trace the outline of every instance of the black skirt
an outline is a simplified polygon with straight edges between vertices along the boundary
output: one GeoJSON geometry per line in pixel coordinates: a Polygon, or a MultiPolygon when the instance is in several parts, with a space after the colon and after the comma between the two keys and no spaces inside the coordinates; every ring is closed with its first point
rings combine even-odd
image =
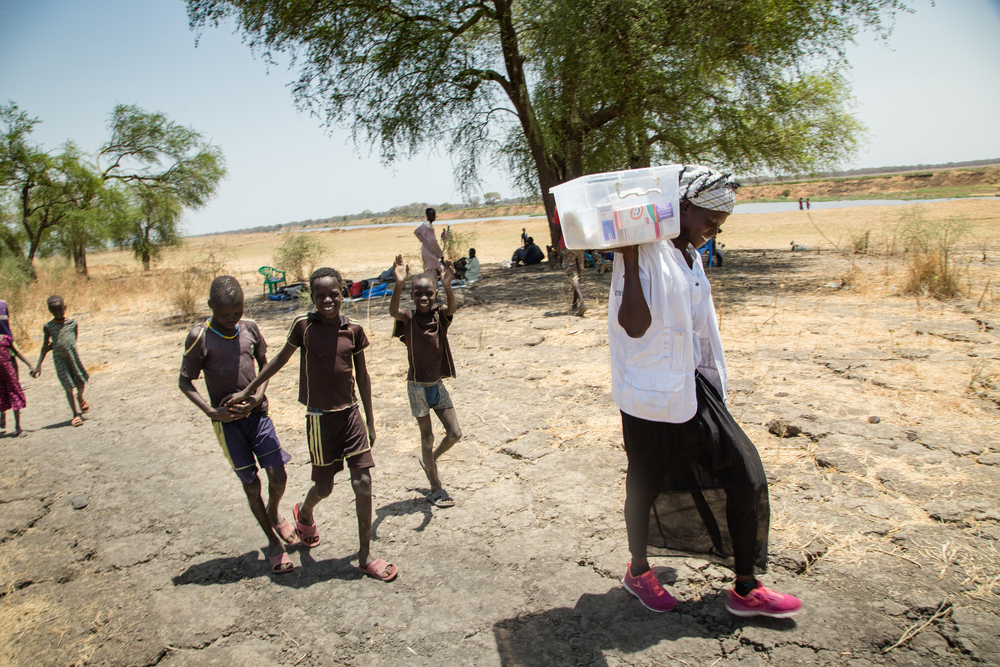
{"type": "Polygon", "coordinates": [[[650,421],[622,413],[625,448],[628,455],[628,494],[651,500],[647,549],[650,554],[692,555],[709,558],[739,568],[766,571],[769,522],[769,502],[766,476],[757,449],[730,414],[717,391],[701,374],[696,374],[697,412],[691,420],[681,424],[650,421]]]}

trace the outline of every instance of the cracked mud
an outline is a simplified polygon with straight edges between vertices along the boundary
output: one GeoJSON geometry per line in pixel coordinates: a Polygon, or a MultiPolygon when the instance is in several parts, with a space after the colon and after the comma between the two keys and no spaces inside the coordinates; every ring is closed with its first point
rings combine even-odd
{"type": "MultiPolygon", "coordinates": [[[[968,392],[970,373],[1000,356],[1000,339],[990,310],[971,314],[963,303],[923,307],[901,297],[873,300],[858,292],[823,288],[840,268],[833,254],[788,255],[749,251],[733,252],[713,278],[730,365],[732,411],[758,445],[768,471],[772,499],[771,570],[763,580],[804,600],[804,612],[793,620],[736,619],[722,607],[728,571],[698,558],[657,558],[659,576],[681,602],[671,614],[651,615],[621,588],[619,578],[628,559],[623,521],[624,467],[619,417],[610,395],[605,323],[608,276],[585,275],[588,317],[568,317],[564,274],[540,266],[507,273],[489,265],[476,288],[463,291],[450,338],[460,376],[449,383],[465,437],[441,462],[442,477],[458,506],[434,509],[423,499],[427,484],[416,461],[420,438],[404,396],[405,348],[392,338],[386,303],[361,303],[344,311],[363,322],[373,343],[368,357],[379,437],[375,447],[373,553],[399,566],[399,580],[384,585],[355,570],[356,530],[350,485],[341,483],[316,512],[323,543],[316,549],[293,548],[294,573],[272,577],[261,549],[266,546],[203,415],[175,389],[184,327],[126,315],[113,324],[81,313],[81,352],[107,366],[92,377],[90,417],[84,429],[51,423],[67,410],[53,374],[26,386],[28,438],[2,440],[3,476],[0,480],[0,609],[9,623],[1,651],[15,665],[596,665],[919,665],[1000,664],[1000,557],[1000,435],[996,389],[968,392]],[[74,511],[70,501],[85,493],[87,507],[74,511]]],[[[310,485],[302,410],[295,402],[297,372],[289,367],[274,380],[268,392],[280,438],[292,455],[284,515],[310,485]]],[[[293,314],[281,304],[253,301],[254,316],[275,351],[293,314]]]]}

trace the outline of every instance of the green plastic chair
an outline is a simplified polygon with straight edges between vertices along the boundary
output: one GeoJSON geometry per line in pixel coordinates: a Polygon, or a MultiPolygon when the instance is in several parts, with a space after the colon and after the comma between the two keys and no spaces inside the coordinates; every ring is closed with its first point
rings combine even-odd
{"type": "Polygon", "coordinates": [[[279,285],[287,283],[285,276],[285,272],[269,266],[262,266],[257,271],[264,276],[263,293],[266,295],[275,293],[279,285]]]}

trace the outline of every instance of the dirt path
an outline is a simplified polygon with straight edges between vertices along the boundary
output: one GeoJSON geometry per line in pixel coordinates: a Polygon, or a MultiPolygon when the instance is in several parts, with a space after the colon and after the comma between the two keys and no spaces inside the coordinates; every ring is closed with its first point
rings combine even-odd
{"type": "MultiPolygon", "coordinates": [[[[591,309],[585,318],[568,318],[565,277],[539,266],[507,273],[489,265],[477,287],[465,291],[450,335],[460,376],[449,384],[466,437],[442,461],[442,475],[459,506],[434,510],[422,499],[426,484],[415,459],[420,440],[404,396],[405,348],[391,337],[386,302],[346,310],[367,327],[379,439],[376,445],[374,554],[400,566],[399,580],[386,585],[360,576],[353,565],[357,537],[350,485],[340,484],[316,512],[323,542],[317,549],[293,551],[294,574],[271,577],[239,483],[222,458],[204,416],[175,389],[184,327],[160,320],[81,314],[81,354],[94,367],[90,418],[84,428],[68,427],[63,395],[50,368],[40,381],[27,382],[26,438],[0,440],[0,585],[0,662],[21,665],[629,665],[874,665],[999,664],[1000,400],[989,370],[1000,356],[997,322],[965,302],[919,306],[910,298],[871,298],[857,290],[823,287],[844,269],[837,255],[736,251],[713,278],[731,370],[732,409],[759,447],[769,474],[773,507],[772,568],[765,581],[804,599],[805,612],[794,620],[736,620],[722,607],[727,570],[699,559],[659,558],[661,577],[682,602],[671,615],[650,614],[622,590],[619,578],[628,558],[622,515],[625,460],[607,365],[606,306],[608,275],[584,277],[591,309]],[[803,434],[779,439],[767,431],[775,418],[803,434]],[[75,511],[70,500],[84,493],[89,503],[75,511]],[[909,632],[917,636],[884,653],[909,632]]],[[[293,456],[284,512],[305,494],[310,477],[294,367],[274,380],[268,392],[280,437],[293,456]]],[[[254,302],[255,316],[275,351],[293,313],[280,303],[254,302]]]]}

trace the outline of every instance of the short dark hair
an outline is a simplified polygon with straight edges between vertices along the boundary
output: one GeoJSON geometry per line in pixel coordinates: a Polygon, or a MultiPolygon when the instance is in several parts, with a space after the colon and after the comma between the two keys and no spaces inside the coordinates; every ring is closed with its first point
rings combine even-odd
{"type": "Polygon", "coordinates": [[[219,305],[229,305],[235,303],[244,296],[242,288],[238,280],[232,276],[226,275],[215,277],[210,286],[209,302],[219,305]]]}
{"type": "Polygon", "coordinates": [[[527,239],[528,244],[530,245],[534,244],[533,237],[530,237],[530,235],[527,239]]]}
{"type": "Polygon", "coordinates": [[[311,292],[315,281],[321,278],[327,277],[331,277],[337,280],[339,286],[343,287],[343,281],[340,273],[335,269],[328,267],[322,267],[315,270],[310,276],[309,280],[310,292],[311,292]]]}
{"type": "Polygon", "coordinates": [[[428,272],[424,272],[411,277],[411,291],[417,280],[426,280],[430,282],[433,289],[437,290],[437,280],[435,280],[435,276],[428,272]]]}
{"type": "Polygon", "coordinates": [[[469,252],[469,256],[472,257],[474,257],[476,253],[476,252],[475,248],[470,248],[469,252]]]}
{"type": "Polygon", "coordinates": [[[429,216],[433,214],[436,215],[436,212],[434,208],[432,208],[428,207],[425,211],[425,215],[429,216]]]}
{"type": "Polygon", "coordinates": [[[51,309],[55,305],[63,304],[64,301],[62,297],[58,295],[53,295],[47,298],[47,307],[51,309]]]}

